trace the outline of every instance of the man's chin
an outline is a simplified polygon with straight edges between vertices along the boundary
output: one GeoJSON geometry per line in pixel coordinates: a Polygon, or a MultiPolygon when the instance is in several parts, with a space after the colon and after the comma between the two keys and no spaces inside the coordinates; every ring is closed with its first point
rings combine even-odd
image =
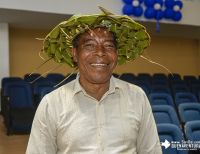
{"type": "Polygon", "coordinates": [[[109,82],[109,81],[111,77],[110,75],[105,77],[100,75],[99,76],[91,77],[90,81],[95,84],[104,84],[108,82],[109,82]]]}

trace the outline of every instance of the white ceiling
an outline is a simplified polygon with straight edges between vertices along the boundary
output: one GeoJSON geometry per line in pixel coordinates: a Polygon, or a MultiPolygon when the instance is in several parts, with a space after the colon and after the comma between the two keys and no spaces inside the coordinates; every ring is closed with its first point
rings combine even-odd
{"type": "Polygon", "coordinates": [[[56,14],[44,13],[38,12],[24,11],[14,10],[4,9],[0,9],[0,22],[4,22],[9,23],[9,24],[11,27],[24,28],[28,28],[45,29],[49,29],[53,26],[66,19],[69,18],[70,15],[56,14]]]}
{"type": "MultiPolygon", "coordinates": [[[[4,22],[9,23],[10,27],[26,28],[43,29],[50,29],[62,21],[65,20],[71,16],[71,15],[58,14],[46,13],[38,12],[24,11],[5,9],[1,9],[0,7],[0,23],[4,22]]],[[[160,33],[156,32],[156,23],[154,22],[144,22],[138,21],[140,22],[145,26],[146,26],[151,35],[162,36],[183,37],[185,38],[200,39],[200,26],[192,26],[173,24],[168,24],[164,23],[160,24],[160,33]]]]}

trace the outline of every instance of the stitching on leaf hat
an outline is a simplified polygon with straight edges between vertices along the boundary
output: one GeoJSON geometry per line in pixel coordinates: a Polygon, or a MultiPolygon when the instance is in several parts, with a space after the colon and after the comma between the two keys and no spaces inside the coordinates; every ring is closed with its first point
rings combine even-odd
{"type": "Polygon", "coordinates": [[[84,15],[75,15],[67,20],[62,22],[55,27],[45,38],[43,44],[43,51],[47,56],[53,60],[58,63],[65,63],[72,67],[76,67],[76,63],[74,63],[71,53],[71,50],[73,46],[73,41],[76,36],[89,30],[99,26],[108,28],[108,30],[115,34],[117,43],[118,59],[118,64],[124,64],[126,61],[133,60],[137,57],[142,54],[144,50],[150,45],[150,36],[146,31],[145,27],[140,24],[136,22],[131,18],[125,15],[116,15],[111,13],[105,9],[101,7],[99,7],[103,13],[102,14],[84,15]]]}

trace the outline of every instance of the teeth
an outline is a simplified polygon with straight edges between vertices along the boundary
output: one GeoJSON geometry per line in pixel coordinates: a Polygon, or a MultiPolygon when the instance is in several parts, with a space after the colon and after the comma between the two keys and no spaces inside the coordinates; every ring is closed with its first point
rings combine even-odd
{"type": "Polygon", "coordinates": [[[105,64],[94,63],[90,65],[94,66],[107,66],[107,64],[105,64]]]}

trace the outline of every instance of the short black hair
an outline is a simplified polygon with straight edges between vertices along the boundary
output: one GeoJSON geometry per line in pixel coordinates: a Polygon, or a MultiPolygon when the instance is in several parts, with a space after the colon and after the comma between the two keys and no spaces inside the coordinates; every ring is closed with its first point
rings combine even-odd
{"type": "MultiPolygon", "coordinates": [[[[79,43],[80,36],[85,33],[81,33],[79,34],[74,38],[72,42],[73,48],[77,48],[79,43]]],[[[108,32],[111,32],[114,40],[114,44],[117,49],[117,38],[115,34],[116,33],[114,33],[110,31],[108,32]]],[[[86,30],[86,32],[87,32],[87,31],[86,30]]]]}

